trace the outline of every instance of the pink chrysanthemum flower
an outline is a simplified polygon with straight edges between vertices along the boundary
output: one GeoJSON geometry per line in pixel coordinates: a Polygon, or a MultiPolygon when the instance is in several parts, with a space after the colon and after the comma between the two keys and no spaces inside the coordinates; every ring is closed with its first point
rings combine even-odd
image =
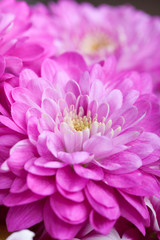
{"type": "Polygon", "coordinates": [[[25,1],[19,2],[15,0],[2,0],[0,3],[0,44],[0,76],[2,76],[4,72],[8,72],[12,73],[17,74],[22,70],[23,65],[28,66],[38,72],[38,65],[37,63],[45,54],[44,48],[38,43],[36,39],[29,34],[29,29],[33,27],[30,19],[32,14],[30,8],[25,1]],[[33,62],[36,61],[36,64],[33,62]]]}
{"type": "Polygon", "coordinates": [[[43,63],[40,78],[33,71],[26,69],[20,74],[18,87],[11,86],[6,80],[4,84],[4,92],[7,99],[3,109],[3,113],[0,117],[2,136],[0,142],[4,157],[1,161],[1,173],[0,192],[1,200],[5,206],[10,207],[7,217],[8,231],[16,231],[26,228],[43,221],[47,232],[55,239],[71,239],[77,236],[81,236],[83,227],[89,223],[96,232],[107,235],[121,215],[134,224],[145,235],[145,226],[149,226],[149,214],[144,201],[144,196],[155,196],[160,197],[160,185],[158,179],[160,171],[157,167],[159,163],[160,140],[159,133],[160,120],[159,115],[159,107],[155,102],[155,98],[151,92],[151,78],[146,74],[139,74],[135,72],[129,72],[122,74],[115,74],[115,60],[110,58],[101,65],[96,63],[89,69],[80,55],[73,53],[66,53],[55,60],[46,59],[43,63]],[[9,151],[10,145],[14,146],[9,151]]]}
{"type": "Polygon", "coordinates": [[[159,49],[160,33],[160,21],[159,17],[152,17],[141,11],[135,9],[131,6],[124,6],[114,7],[107,5],[102,5],[98,7],[95,7],[88,3],[79,4],[74,1],[69,1],[61,0],[57,3],[51,3],[49,8],[53,11],[52,19],[55,23],[54,30],[58,27],[57,35],[55,35],[55,31],[52,32],[53,36],[58,53],[64,51],[77,51],[82,54],[89,63],[92,63],[96,61],[105,59],[109,56],[113,54],[119,59],[118,64],[118,69],[122,70],[131,69],[135,69],[141,71],[151,70],[156,72],[160,64],[160,55],[157,49],[159,49]]]}

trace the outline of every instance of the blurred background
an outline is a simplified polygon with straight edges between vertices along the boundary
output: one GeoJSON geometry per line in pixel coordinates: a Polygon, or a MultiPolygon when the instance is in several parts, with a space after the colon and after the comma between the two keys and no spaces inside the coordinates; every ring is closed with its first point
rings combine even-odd
{"type": "MultiPolygon", "coordinates": [[[[160,0],[127,0],[129,1],[121,0],[90,0],[86,0],[86,1],[91,3],[95,5],[98,5],[104,3],[116,6],[117,5],[128,4],[126,3],[134,5],[137,9],[140,9],[152,15],[160,15],[160,0]]],[[[52,0],[26,0],[29,4],[33,4],[37,2],[41,2],[45,4],[52,0]]],[[[77,2],[84,2],[84,0],[77,0],[77,2]]]]}

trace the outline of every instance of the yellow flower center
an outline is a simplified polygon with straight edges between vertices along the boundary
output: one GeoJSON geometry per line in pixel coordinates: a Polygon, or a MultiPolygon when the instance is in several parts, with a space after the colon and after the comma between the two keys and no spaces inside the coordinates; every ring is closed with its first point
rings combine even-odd
{"type": "Polygon", "coordinates": [[[104,33],[100,32],[99,34],[99,32],[95,34],[88,34],[85,36],[84,37],[81,44],[81,50],[86,54],[94,54],[102,52],[105,48],[110,53],[114,51],[116,47],[115,43],[104,33]]]}
{"type": "Polygon", "coordinates": [[[70,126],[71,126],[77,131],[82,131],[87,128],[89,128],[90,130],[91,125],[92,121],[91,123],[91,118],[86,117],[88,116],[79,117],[77,114],[74,119],[71,121],[70,126]]]}

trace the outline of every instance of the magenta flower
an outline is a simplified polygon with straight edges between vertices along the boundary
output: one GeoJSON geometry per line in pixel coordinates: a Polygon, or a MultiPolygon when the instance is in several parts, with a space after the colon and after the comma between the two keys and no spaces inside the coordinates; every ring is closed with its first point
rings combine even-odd
{"type": "MultiPolygon", "coordinates": [[[[160,38],[160,19],[157,17],[152,17],[141,11],[135,9],[131,6],[126,5],[126,6],[113,7],[104,4],[98,7],[95,7],[88,3],[79,4],[74,1],[69,1],[61,0],[57,3],[51,3],[50,8],[53,14],[50,20],[55,22],[54,29],[57,29],[57,35],[54,31],[49,31],[49,34],[53,36],[58,53],[66,51],[77,51],[84,56],[86,60],[90,63],[105,59],[109,56],[113,54],[119,59],[118,64],[118,69],[122,70],[131,69],[135,69],[141,71],[151,71],[155,72],[158,71],[160,64],[160,55],[158,50],[160,38]]],[[[53,22],[50,23],[53,27],[53,22]]]]}
{"type": "Polygon", "coordinates": [[[46,59],[43,63],[41,70],[41,77],[37,76],[32,70],[26,69],[21,72],[19,79],[19,86],[15,87],[7,82],[4,85],[6,104],[3,108],[3,113],[0,117],[2,136],[0,142],[4,157],[1,161],[1,187],[3,205],[10,207],[7,217],[8,231],[16,231],[30,227],[43,221],[47,232],[55,239],[71,239],[81,235],[84,227],[88,222],[97,233],[107,235],[118,220],[120,216],[131,222],[145,235],[145,227],[149,225],[149,213],[144,201],[144,197],[153,195],[160,197],[160,187],[158,179],[160,175],[159,164],[160,139],[158,135],[160,127],[159,108],[155,96],[152,95],[151,80],[147,74],[139,74],[135,72],[129,72],[122,74],[116,74],[115,69],[116,64],[114,58],[110,58],[103,64],[96,64],[88,68],[82,57],[75,53],[66,53],[55,60],[46,59]]]}

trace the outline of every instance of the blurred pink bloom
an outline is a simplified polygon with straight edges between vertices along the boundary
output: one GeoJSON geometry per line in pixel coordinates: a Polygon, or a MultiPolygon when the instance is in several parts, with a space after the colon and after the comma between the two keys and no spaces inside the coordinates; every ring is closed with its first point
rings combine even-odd
{"type": "Polygon", "coordinates": [[[160,33],[160,17],[152,17],[141,11],[135,9],[131,6],[127,5],[117,7],[113,7],[105,4],[95,7],[88,3],[79,4],[74,1],[61,0],[57,3],[51,3],[49,6],[53,14],[50,18],[50,24],[48,20],[48,29],[51,29],[48,33],[52,35],[58,54],[67,51],[76,51],[82,54],[89,63],[93,63],[97,61],[104,60],[109,56],[113,54],[118,58],[118,70],[135,69],[141,71],[151,71],[156,72],[160,66],[160,53],[156,50],[159,49],[160,33]],[[52,31],[50,26],[54,26],[52,31]],[[55,32],[57,28],[57,35],[55,32]]]}
{"type": "Polygon", "coordinates": [[[0,3],[0,61],[0,78],[4,72],[11,73],[18,75],[22,69],[23,65],[28,66],[38,72],[38,60],[45,56],[44,49],[37,41],[37,40],[30,36],[28,32],[32,25],[30,20],[31,16],[31,10],[29,6],[28,6],[26,2],[19,2],[15,0],[2,0],[0,3]],[[36,60],[36,64],[32,61],[36,60]]]}
{"type": "Polygon", "coordinates": [[[3,154],[1,159],[0,192],[1,201],[5,206],[10,207],[6,220],[9,231],[16,231],[27,228],[43,221],[47,232],[55,239],[71,239],[81,234],[85,225],[89,223],[94,231],[107,236],[121,215],[135,225],[144,236],[146,228],[150,223],[149,213],[144,201],[144,197],[154,195],[160,198],[160,185],[158,179],[160,175],[159,163],[160,139],[160,127],[159,106],[156,102],[156,98],[152,93],[152,81],[148,75],[131,72],[116,74],[115,69],[116,63],[114,58],[109,58],[102,64],[96,64],[88,68],[82,57],[75,53],[65,53],[55,60],[47,59],[43,62],[40,77],[30,69],[23,70],[20,75],[18,87],[10,84],[8,79],[3,85],[6,102],[2,109],[3,113],[0,117],[2,136],[0,140],[1,150],[3,154]]]}

